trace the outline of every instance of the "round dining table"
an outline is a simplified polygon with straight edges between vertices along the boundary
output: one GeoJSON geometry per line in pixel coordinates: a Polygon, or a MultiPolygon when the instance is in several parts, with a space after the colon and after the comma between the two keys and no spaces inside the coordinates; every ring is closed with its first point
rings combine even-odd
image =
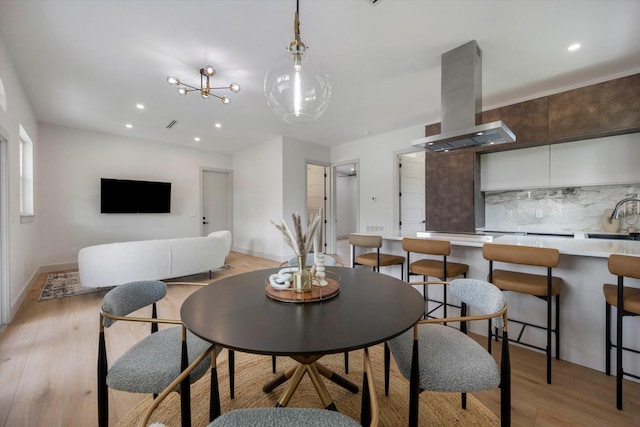
{"type": "Polygon", "coordinates": [[[330,371],[318,362],[323,355],[350,351],[369,347],[389,340],[411,328],[423,315],[423,299],[419,292],[406,283],[391,276],[361,268],[327,267],[327,276],[340,284],[339,292],[331,298],[312,302],[286,302],[268,297],[266,290],[269,276],[279,269],[259,270],[227,277],[198,290],[185,300],[181,308],[181,318],[187,329],[203,339],[231,350],[266,355],[287,356],[297,361],[297,366],[263,388],[268,392],[283,381],[291,380],[276,406],[286,406],[304,374],[308,373],[325,407],[332,410],[336,407],[321,379],[320,374],[355,392],[359,389],[345,379],[330,371]]]}

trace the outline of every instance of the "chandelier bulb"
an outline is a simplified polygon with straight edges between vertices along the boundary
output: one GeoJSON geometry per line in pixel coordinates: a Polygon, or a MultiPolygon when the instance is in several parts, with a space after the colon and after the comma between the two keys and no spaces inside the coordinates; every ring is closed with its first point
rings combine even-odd
{"type": "Polygon", "coordinates": [[[229,87],[230,90],[234,93],[239,93],[241,89],[239,85],[235,83],[232,83],[229,87]]]}
{"type": "Polygon", "coordinates": [[[188,92],[186,88],[184,87],[179,87],[177,90],[177,91],[180,96],[184,96],[187,95],[188,92]]]}
{"type": "Polygon", "coordinates": [[[224,96],[223,96],[220,98],[222,103],[225,104],[229,104],[231,101],[228,97],[224,96]]]}
{"type": "Polygon", "coordinates": [[[206,76],[211,76],[215,75],[216,71],[215,70],[211,65],[208,65],[203,68],[203,74],[208,75],[206,76]]]}
{"type": "Polygon", "coordinates": [[[166,80],[171,85],[176,85],[180,84],[180,80],[177,78],[173,76],[168,76],[166,80]]]}
{"type": "Polygon", "coordinates": [[[207,99],[209,98],[209,94],[203,91],[201,91],[201,96],[203,99],[207,99]]]}

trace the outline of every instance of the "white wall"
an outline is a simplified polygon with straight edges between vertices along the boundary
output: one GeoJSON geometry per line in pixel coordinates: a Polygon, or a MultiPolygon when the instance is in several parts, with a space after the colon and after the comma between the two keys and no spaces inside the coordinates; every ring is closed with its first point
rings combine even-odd
{"type": "Polygon", "coordinates": [[[397,228],[394,222],[394,206],[397,202],[397,172],[395,160],[397,154],[412,149],[410,141],[424,137],[425,125],[423,124],[343,144],[332,148],[331,153],[331,162],[335,163],[359,159],[359,174],[360,196],[359,203],[360,209],[359,228],[358,232],[364,232],[367,226],[384,226],[384,231],[390,231],[397,228]],[[372,196],[376,196],[376,202],[371,201],[372,196]]]}
{"type": "Polygon", "coordinates": [[[251,255],[265,257],[276,257],[282,254],[284,244],[278,230],[269,221],[281,218],[283,210],[283,173],[282,137],[278,137],[244,150],[233,155],[233,168],[234,174],[233,189],[234,223],[233,250],[251,255]]]}
{"type": "Polygon", "coordinates": [[[242,151],[233,155],[234,183],[234,250],[240,252],[281,261],[288,259],[293,255],[293,251],[285,244],[281,234],[271,223],[272,220],[284,219],[291,225],[291,213],[297,212],[304,216],[306,201],[306,161],[328,162],[330,155],[328,147],[284,137],[279,137],[242,151]]]}
{"type": "Polygon", "coordinates": [[[42,226],[38,240],[41,250],[37,261],[38,265],[62,264],[77,261],[77,250],[86,246],[109,242],[198,236],[200,232],[200,168],[230,168],[232,156],[204,150],[192,149],[166,144],[51,125],[40,124],[40,157],[47,160],[40,163],[36,185],[39,191],[37,220],[42,226]],[[171,214],[100,214],[100,181],[101,177],[112,178],[172,182],[171,214]]]}
{"type": "Polygon", "coordinates": [[[356,232],[357,222],[355,217],[357,214],[357,189],[358,179],[356,175],[350,176],[340,176],[336,177],[336,234],[337,238],[346,238],[351,232],[356,232]]]}
{"type": "Polygon", "coordinates": [[[34,189],[36,221],[21,223],[19,209],[20,205],[19,172],[19,128],[21,124],[33,141],[34,159],[34,179],[39,180],[38,165],[44,160],[41,155],[41,140],[39,136],[36,118],[25,92],[19,80],[12,60],[9,55],[3,39],[0,35],[0,75],[6,92],[7,104],[6,113],[0,107],[0,125],[8,135],[7,152],[8,167],[9,213],[7,234],[9,239],[8,268],[6,275],[8,282],[9,313],[3,313],[2,323],[13,317],[25,296],[29,284],[36,273],[38,265],[38,255],[40,248],[40,244],[38,232],[41,228],[40,216],[45,210],[37,203],[38,189],[34,189]]]}
{"type": "Polygon", "coordinates": [[[284,183],[284,197],[283,212],[284,218],[289,222],[291,219],[291,213],[296,212],[302,215],[302,222],[305,223],[307,198],[307,162],[311,162],[328,164],[330,160],[330,151],[329,147],[285,137],[283,139],[284,173],[283,177],[284,183]]]}

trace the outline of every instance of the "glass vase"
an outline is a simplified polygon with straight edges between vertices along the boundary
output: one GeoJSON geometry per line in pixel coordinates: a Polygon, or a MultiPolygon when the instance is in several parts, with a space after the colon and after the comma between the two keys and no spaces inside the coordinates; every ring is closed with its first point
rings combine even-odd
{"type": "Polygon", "coordinates": [[[306,256],[297,256],[298,270],[292,274],[293,278],[293,291],[301,293],[306,292],[310,292],[312,289],[312,280],[310,272],[306,268],[306,256]]]}

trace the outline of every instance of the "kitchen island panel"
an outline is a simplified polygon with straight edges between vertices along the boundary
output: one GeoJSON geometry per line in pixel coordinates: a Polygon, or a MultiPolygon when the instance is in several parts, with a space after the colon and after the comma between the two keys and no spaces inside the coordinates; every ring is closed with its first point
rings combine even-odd
{"type": "MultiPolygon", "coordinates": [[[[501,236],[493,239],[494,243],[529,245],[545,247],[557,247],[561,252],[559,266],[553,270],[554,276],[563,277],[564,283],[560,298],[560,359],[605,372],[605,307],[602,287],[604,283],[616,283],[616,276],[609,273],[607,265],[609,253],[629,253],[640,256],[640,241],[612,241],[600,239],[580,239],[531,236],[501,236]]],[[[488,261],[483,258],[481,248],[483,243],[466,240],[456,241],[454,236],[449,238],[452,243],[452,252],[448,260],[469,265],[468,277],[486,281],[489,269],[488,261]]],[[[505,292],[509,310],[509,316],[541,325],[546,325],[546,304],[543,300],[527,295],[505,292]]],[[[382,250],[386,253],[407,256],[401,246],[401,235],[392,235],[384,238],[382,250]]],[[[543,347],[546,342],[546,331],[527,327],[522,340],[543,347]]],[[[624,333],[624,346],[640,349],[640,335],[635,332],[638,328],[626,327],[624,333]]],[[[624,369],[633,373],[640,373],[640,356],[624,352],[624,369]]],[[[509,264],[501,267],[509,270],[544,274],[544,269],[509,264]]],[[[471,329],[475,333],[487,336],[487,325],[483,322],[475,322],[471,329]]],[[[520,325],[511,322],[509,333],[513,339],[520,332],[520,325]]],[[[429,291],[430,296],[440,300],[442,294],[441,287],[437,286],[429,291]]],[[[640,287],[640,280],[626,279],[625,285],[640,287]]],[[[412,253],[411,261],[431,257],[412,253]]],[[[383,269],[382,273],[398,276],[396,271],[383,269]]],[[[638,318],[625,318],[624,322],[639,322],[638,318]]],[[[422,292],[422,286],[416,286],[417,291],[422,292]]],[[[411,280],[421,280],[416,275],[411,280]]],[[[500,263],[496,263],[496,268],[501,268],[500,263]]],[[[615,320],[612,326],[615,332],[615,320]]],[[[451,309],[454,314],[458,311],[451,309]]]]}

